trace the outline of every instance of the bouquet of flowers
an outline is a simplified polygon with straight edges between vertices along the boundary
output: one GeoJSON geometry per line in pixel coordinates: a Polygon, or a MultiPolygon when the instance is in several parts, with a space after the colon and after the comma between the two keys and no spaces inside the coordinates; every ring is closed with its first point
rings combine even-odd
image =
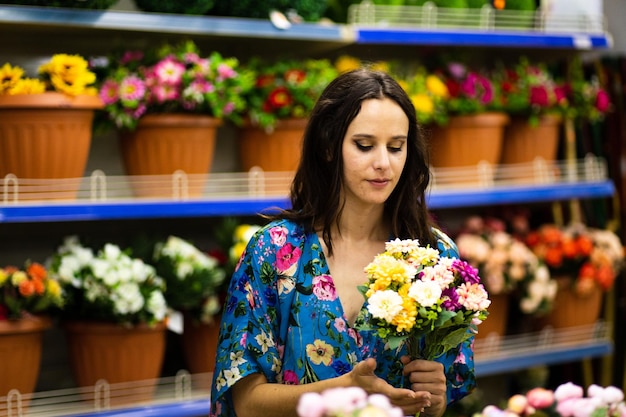
{"type": "Polygon", "coordinates": [[[556,281],[551,278],[549,270],[528,247],[525,243],[515,238],[505,231],[505,222],[492,218],[481,218],[477,216],[472,216],[466,221],[463,229],[455,239],[461,258],[465,260],[478,269],[486,288],[490,294],[512,294],[518,299],[521,311],[525,314],[542,314],[550,311],[558,288],[556,281]]]}
{"type": "Polygon", "coordinates": [[[358,387],[349,387],[345,388],[337,388],[325,390],[321,393],[308,392],[302,395],[299,400],[297,408],[298,417],[402,417],[403,413],[401,409],[392,405],[387,397],[381,394],[374,394],[368,395],[366,391],[358,387]]]}
{"type": "Polygon", "coordinates": [[[52,308],[62,307],[63,299],[59,282],[49,276],[47,271],[42,264],[35,262],[26,262],[24,270],[10,265],[0,269],[0,321],[21,319],[25,314],[37,314],[52,308]]]}
{"type": "Polygon", "coordinates": [[[41,94],[47,91],[53,91],[65,94],[69,96],[88,95],[96,96],[98,92],[95,86],[96,80],[96,74],[89,69],[87,60],[80,55],[60,54],[54,54],[50,60],[42,64],[38,69],[39,78],[30,78],[25,76],[25,72],[23,68],[6,63],[0,68],[0,94],[14,95],[29,94],[41,94]]]}
{"type": "Polygon", "coordinates": [[[189,242],[176,236],[171,236],[164,242],[159,242],[155,245],[153,259],[157,274],[164,278],[167,288],[164,295],[169,307],[184,312],[190,313],[193,318],[205,323],[211,323],[221,308],[218,291],[225,278],[225,273],[216,258],[205,253],[189,242]]]}
{"type": "Polygon", "coordinates": [[[359,288],[367,301],[359,316],[359,328],[377,331],[379,336],[387,341],[391,349],[397,348],[404,343],[408,343],[409,355],[415,358],[434,359],[471,337],[477,330],[476,326],[486,318],[490,301],[476,269],[464,260],[440,256],[438,249],[420,246],[418,240],[403,240],[397,239],[386,243],[386,250],[365,267],[369,282],[359,288]],[[424,343],[419,343],[423,337],[424,343]]]}
{"type": "Polygon", "coordinates": [[[167,306],[164,296],[165,286],[163,279],[157,276],[154,268],[137,258],[133,258],[116,245],[108,243],[96,253],[90,248],[82,246],[75,235],[66,238],[55,254],[48,260],[50,275],[59,281],[66,301],[62,313],[63,317],[103,321],[133,325],[142,323],[153,324],[162,321],[166,318],[167,306]]]}
{"type": "Polygon", "coordinates": [[[593,384],[588,387],[586,398],[584,388],[571,382],[560,384],[555,391],[540,387],[531,389],[525,394],[516,394],[509,398],[504,409],[491,405],[486,406],[476,417],[494,417],[509,416],[513,417],[538,416],[571,417],[623,417],[626,413],[626,404],[624,400],[624,394],[622,390],[613,386],[603,387],[593,384]]]}

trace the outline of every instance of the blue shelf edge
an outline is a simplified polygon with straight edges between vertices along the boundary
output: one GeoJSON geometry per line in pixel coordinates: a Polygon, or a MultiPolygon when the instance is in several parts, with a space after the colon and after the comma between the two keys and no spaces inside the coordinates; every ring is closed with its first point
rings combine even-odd
{"type": "Polygon", "coordinates": [[[453,46],[477,46],[500,47],[529,48],[558,48],[586,50],[591,49],[606,49],[612,46],[612,39],[609,34],[576,33],[511,32],[489,31],[452,30],[430,29],[398,29],[386,28],[382,29],[370,28],[356,28],[356,44],[363,44],[426,45],[453,46]]]}
{"type": "Polygon", "coordinates": [[[147,417],[193,417],[208,416],[210,409],[210,398],[200,400],[186,401],[137,407],[82,414],[73,414],[68,417],[147,417]]]}
{"type": "MultiPolygon", "coordinates": [[[[163,218],[170,218],[256,215],[260,213],[288,207],[290,202],[286,196],[258,198],[260,197],[222,199],[202,199],[182,201],[160,200],[140,201],[136,200],[103,202],[78,201],[74,202],[30,204],[10,204],[0,205],[0,223],[57,222],[163,218]]],[[[608,197],[614,194],[615,188],[611,181],[583,183],[562,183],[557,185],[501,187],[478,189],[473,188],[434,191],[427,197],[430,209],[441,209],[463,207],[556,201],[560,200],[608,197]]]]}
{"type": "Polygon", "coordinates": [[[476,361],[475,366],[476,376],[480,377],[501,374],[507,372],[520,370],[539,365],[550,365],[578,361],[582,359],[605,356],[613,352],[613,344],[608,341],[602,341],[578,346],[566,347],[550,350],[542,350],[540,353],[532,351],[512,357],[504,357],[500,359],[491,359],[483,361],[476,361]]]}

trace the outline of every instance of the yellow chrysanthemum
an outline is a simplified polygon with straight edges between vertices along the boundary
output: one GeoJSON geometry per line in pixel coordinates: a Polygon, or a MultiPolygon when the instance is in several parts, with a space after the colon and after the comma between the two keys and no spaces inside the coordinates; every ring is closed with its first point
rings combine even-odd
{"type": "Polygon", "coordinates": [[[20,80],[7,91],[9,95],[32,94],[40,94],[46,91],[46,87],[45,83],[37,79],[28,78],[20,80]]]}
{"type": "Polygon", "coordinates": [[[410,331],[415,326],[417,314],[417,304],[408,296],[409,284],[404,284],[398,291],[398,293],[401,297],[403,301],[402,304],[403,308],[401,312],[395,316],[391,324],[396,326],[396,331],[399,332],[410,331]]]}
{"type": "Polygon", "coordinates": [[[443,98],[447,98],[449,95],[449,91],[445,83],[438,77],[434,75],[429,75],[426,79],[426,86],[427,90],[437,97],[443,98]]]}
{"type": "Polygon", "coordinates": [[[357,58],[351,56],[343,55],[345,56],[340,56],[337,60],[335,64],[336,69],[341,73],[350,71],[359,68],[361,65],[361,61],[357,58]]]}
{"type": "Polygon", "coordinates": [[[5,63],[0,69],[0,94],[5,93],[11,89],[24,75],[24,71],[22,68],[5,63]]]}
{"type": "Polygon", "coordinates": [[[432,114],[434,110],[434,104],[432,99],[428,95],[424,94],[416,94],[411,96],[411,100],[415,108],[418,113],[427,114],[432,114]]]}
{"type": "Polygon", "coordinates": [[[22,282],[28,280],[28,275],[23,271],[17,271],[13,273],[11,277],[11,281],[13,285],[18,286],[22,282]]]}
{"type": "Polygon", "coordinates": [[[6,281],[8,277],[8,275],[5,270],[1,269],[0,270],[0,286],[2,286],[6,281]]]}
{"type": "Polygon", "coordinates": [[[311,361],[313,363],[317,365],[322,364],[322,363],[327,366],[331,364],[334,351],[333,346],[319,339],[316,339],[313,344],[307,344],[306,349],[307,355],[311,361]]]}
{"type": "Polygon", "coordinates": [[[379,285],[384,285],[388,286],[395,282],[401,285],[410,281],[417,271],[405,262],[397,259],[387,253],[383,253],[377,256],[376,256],[373,262],[366,266],[365,271],[372,281],[380,281],[379,285]]]}

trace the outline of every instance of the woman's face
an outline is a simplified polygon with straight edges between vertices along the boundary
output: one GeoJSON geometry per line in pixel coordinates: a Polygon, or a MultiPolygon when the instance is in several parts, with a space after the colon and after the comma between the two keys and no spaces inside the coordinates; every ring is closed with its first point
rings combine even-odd
{"type": "Polygon", "coordinates": [[[348,127],[342,146],[342,153],[344,168],[343,176],[345,197],[348,203],[353,202],[360,204],[383,204],[391,194],[399,180],[407,158],[407,138],[410,122],[400,106],[392,100],[386,99],[369,99],[362,102],[361,110],[348,127]]]}

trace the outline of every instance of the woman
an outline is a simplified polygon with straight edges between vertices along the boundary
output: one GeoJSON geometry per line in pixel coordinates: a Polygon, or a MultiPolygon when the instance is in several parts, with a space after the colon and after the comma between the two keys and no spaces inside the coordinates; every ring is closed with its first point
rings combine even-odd
{"type": "Polygon", "coordinates": [[[223,316],[211,400],[211,416],[293,416],[301,393],[343,386],[360,386],[368,392],[385,394],[408,415],[441,416],[448,404],[468,394],[474,387],[472,339],[436,361],[410,360],[404,348],[401,352],[385,349],[385,344],[374,332],[358,330],[354,325],[365,300],[356,287],[368,281],[363,269],[379,253],[384,251],[386,241],[396,237],[418,239],[423,244],[437,245],[443,256],[458,256],[455,244],[431,225],[425,203],[425,193],[430,177],[426,146],[417,125],[415,110],[405,92],[389,75],[363,68],[341,75],[327,86],[313,110],[304,138],[302,157],[291,188],[292,208],[277,215],[251,239],[232,278],[223,316]]]}

